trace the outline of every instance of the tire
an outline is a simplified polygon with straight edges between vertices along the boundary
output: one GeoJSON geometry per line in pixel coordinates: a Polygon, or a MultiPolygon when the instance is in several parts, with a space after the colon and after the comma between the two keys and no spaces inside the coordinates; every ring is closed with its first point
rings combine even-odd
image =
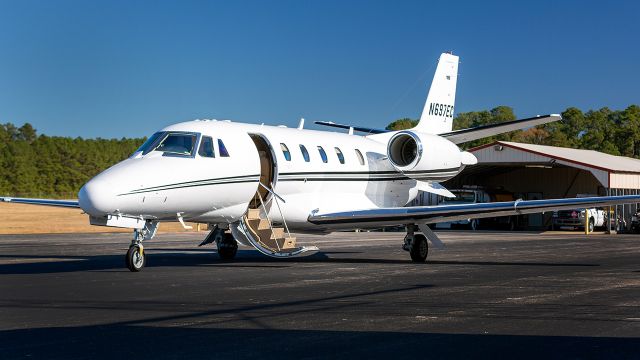
{"type": "Polygon", "coordinates": [[[142,270],[146,264],[146,257],[143,250],[141,250],[139,246],[133,245],[135,246],[130,246],[126,254],[125,259],[126,265],[128,269],[132,272],[138,272],[142,270]]]}
{"type": "Polygon", "coordinates": [[[236,241],[231,234],[226,233],[222,241],[218,241],[217,244],[218,249],[217,249],[219,257],[223,260],[230,260],[234,259],[238,249],[238,245],[236,241]]]}
{"type": "Polygon", "coordinates": [[[421,234],[415,234],[411,246],[410,251],[410,255],[413,262],[421,263],[425,263],[428,253],[428,244],[427,240],[425,236],[421,234]]]}
{"type": "Polygon", "coordinates": [[[470,222],[470,229],[474,231],[478,230],[479,226],[479,221],[476,219],[472,219],[470,222]]]}

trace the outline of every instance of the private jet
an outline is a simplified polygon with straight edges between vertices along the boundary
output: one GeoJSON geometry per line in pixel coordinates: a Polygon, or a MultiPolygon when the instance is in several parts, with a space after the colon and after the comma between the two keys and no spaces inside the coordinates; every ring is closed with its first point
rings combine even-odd
{"type": "Polygon", "coordinates": [[[561,120],[559,115],[548,115],[461,130],[452,131],[459,57],[449,53],[442,53],[439,59],[419,123],[410,130],[391,131],[318,121],[317,124],[342,129],[338,132],[305,129],[303,120],[297,128],[240,123],[224,120],[195,120],[171,125],[155,133],[130,156],[94,177],[79,190],[78,201],[1,197],[7,202],[78,208],[88,215],[92,225],[133,229],[133,239],[125,258],[129,271],[140,271],[146,264],[143,242],[154,237],[161,222],[179,222],[188,229],[186,222],[207,223],[211,230],[201,244],[216,243],[219,256],[227,261],[235,257],[239,244],[250,246],[266,256],[284,258],[309,254],[318,251],[317,247],[297,245],[293,233],[328,233],[338,230],[363,229],[402,225],[407,229],[402,244],[413,262],[424,263],[430,246],[443,247],[442,242],[429,226],[436,223],[479,218],[535,213],[557,210],[640,202],[640,196],[617,196],[429,206],[405,207],[421,190],[446,197],[454,197],[441,183],[456,176],[466,167],[478,163],[474,155],[458,147],[465,142],[561,120]]]}

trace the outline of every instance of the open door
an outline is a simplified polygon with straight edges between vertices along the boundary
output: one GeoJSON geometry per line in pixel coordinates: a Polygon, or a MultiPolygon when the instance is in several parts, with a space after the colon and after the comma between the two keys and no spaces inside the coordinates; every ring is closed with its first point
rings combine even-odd
{"type": "Polygon", "coordinates": [[[261,134],[249,134],[257,148],[260,158],[260,183],[253,198],[250,203],[247,211],[239,223],[230,225],[234,238],[245,240],[260,252],[270,257],[288,257],[295,256],[312,251],[317,251],[317,247],[296,247],[296,238],[291,236],[282,213],[280,213],[284,227],[280,226],[275,227],[269,216],[270,209],[276,209],[280,212],[280,206],[272,204],[283,199],[273,192],[277,176],[277,162],[271,146],[267,139],[261,134]]]}
{"type": "MultiPolygon", "coordinates": [[[[275,155],[268,141],[261,134],[249,134],[254,143],[258,151],[260,159],[260,183],[272,190],[272,186],[274,185],[276,180],[277,166],[275,155]]],[[[271,196],[270,192],[262,186],[259,186],[254,197],[250,204],[249,208],[256,209],[261,206],[260,196],[264,202],[267,203],[271,196]]]]}

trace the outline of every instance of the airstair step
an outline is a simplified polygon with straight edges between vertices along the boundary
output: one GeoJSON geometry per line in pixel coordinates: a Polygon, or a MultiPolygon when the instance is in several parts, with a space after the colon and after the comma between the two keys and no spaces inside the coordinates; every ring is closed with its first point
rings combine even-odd
{"type": "Polygon", "coordinates": [[[285,237],[282,245],[281,248],[284,249],[288,249],[295,248],[296,246],[296,237],[285,237]]]}
{"type": "Polygon", "coordinates": [[[273,251],[291,249],[295,248],[296,244],[296,237],[281,237],[279,238],[272,238],[261,240],[261,243],[273,250],[273,251]]]}
{"type": "Polygon", "coordinates": [[[263,229],[257,230],[255,231],[258,236],[259,236],[261,240],[283,238],[284,236],[284,229],[282,228],[272,228],[274,229],[266,228],[268,229],[263,229]]]}
{"type": "Polygon", "coordinates": [[[248,224],[251,228],[255,230],[259,230],[270,229],[270,225],[268,220],[266,219],[248,219],[248,224]]]}
{"type": "Polygon", "coordinates": [[[259,209],[253,209],[249,208],[247,212],[247,218],[250,220],[256,219],[260,219],[261,215],[261,210],[259,209]]]}

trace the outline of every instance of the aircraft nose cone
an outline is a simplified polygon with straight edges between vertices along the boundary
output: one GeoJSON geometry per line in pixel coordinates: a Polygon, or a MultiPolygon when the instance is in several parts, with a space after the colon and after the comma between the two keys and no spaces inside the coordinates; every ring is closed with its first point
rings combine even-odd
{"type": "Polygon", "coordinates": [[[93,179],[86,183],[80,190],[78,194],[79,206],[87,213],[94,216],[103,216],[109,213],[112,213],[116,211],[115,193],[111,189],[108,183],[97,179],[93,179]]]}

